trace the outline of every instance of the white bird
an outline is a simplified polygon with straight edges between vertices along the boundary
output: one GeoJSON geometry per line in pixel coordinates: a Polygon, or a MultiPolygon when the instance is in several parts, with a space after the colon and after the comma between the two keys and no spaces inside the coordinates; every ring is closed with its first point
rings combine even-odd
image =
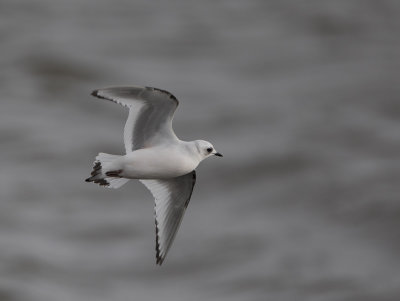
{"type": "Polygon", "coordinates": [[[155,199],[156,249],[156,263],[161,266],[173,241],[191,197],[196,178],[195,169],[201,161],[212,155],[221,156],[214,148],[212,144],[203,140],[197,140],[188,142],[178,139],[173,130],[172,125],[173,116],[179,102],[175,96],[165,90],[149,87],[133,87],[114,87],[96,90],[92,92],[93,96],[115,102],[128,108],[129,113],[124,130],[125,155],[114,155],[103,153],[97,154],[91,176],[85,180],[110,188],[119,188],[131,179],[139,179],[150,191],[155,199]]]}

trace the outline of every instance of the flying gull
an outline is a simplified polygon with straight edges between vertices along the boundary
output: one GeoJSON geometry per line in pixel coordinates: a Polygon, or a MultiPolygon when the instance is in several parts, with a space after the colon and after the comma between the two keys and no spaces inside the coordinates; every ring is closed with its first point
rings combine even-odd
{"type": "Polygon", "coordinates": [[[191,197],[196,178],[195,169],[201,161],[213,155],[222,157],[221,153],[217,152],[211,143],[203,140],[197,140],[188,142],[180,140],[175,134],[172,127],[173,115],[179,103],[176,97],[167,91],[150,87],[114,87],[96,90],[92,92],[93,96],[111,101],[129,108],[129,114],[124,129],[124,135],[125,155],[113,155],[100,152],[96,157],[91,175],[86,181],[96,183],[102,186],[112,188],[119,188],[131,179],[137,179],[149,189],[155,199],[156,249],[156,264],[162,264],[173,241],[191,197]]]}

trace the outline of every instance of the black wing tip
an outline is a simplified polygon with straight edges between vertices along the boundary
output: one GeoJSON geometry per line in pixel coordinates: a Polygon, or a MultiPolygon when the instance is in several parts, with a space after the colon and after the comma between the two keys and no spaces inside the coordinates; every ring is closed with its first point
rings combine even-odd
{"type": "Polygon", "coordinates": [[[164,258],[160,256],[158,257],[156,257],[156,264],[160,266],[161,266],[164,260],[164,258]]]}
{"type": "Polygon", "coordinates": [[[156,239],[156,247],[155,245],[156,253],[156,264],[161,266],[164,260],[164,259],[161,255],[160,249],[159,236],[159,231],[157,219],[155,219],[155,223],[156,239]]]}
{"type": "Polygon", "coordinates": [[[173,100],[178,104],[179,104],[179,102],[177,98],[171,93],[169,91],[153,87],[147,87],[146,85],[146,89],[148,89],[160,92],[161,93],[165,94],[170,97],[169,98],[173,100]]]}
{"type": "MultiPolygon", "coordinates": [[[[165,90],[153,87],[150,87],[146,86],[145,89],[156,91],[160,92],[161,93],[165,94],[171,99],[176,102],[177,106],[179,103],[179,102],[177,98],[171,93],[165,90]]],[[[107,99],[107,98],[99,94],[100,89],[95,89],[97,90],[93,90],[91,93],[92,96],[97,97],[103,99],[107,99]]]]}
{"type": "Polygon", "coordinates": [[[100,89],[98,89],[93,91],[92,90],[91,95],[100,99],[103,99],[115,102],[116,101],[111,98],[107,96],[105,96],[101,94],[98,93],[100,93],[100,89]]]}
{"type": "Polygon", "coordinates": [[[101,90],[97,89],[95,91],[94,89],[91,93],[91,95],[98,98],[105,99],[105,97],[99,94],[99,91],[101,90]]]}
{"type": "Polygon", "coordinates": [[[99,95],[100,89],[95,89],[97,90],[93,90],[91,93],[92,96],[102,99],[111,100],[105,96],[104,96],[100,94],[99,95]]]}

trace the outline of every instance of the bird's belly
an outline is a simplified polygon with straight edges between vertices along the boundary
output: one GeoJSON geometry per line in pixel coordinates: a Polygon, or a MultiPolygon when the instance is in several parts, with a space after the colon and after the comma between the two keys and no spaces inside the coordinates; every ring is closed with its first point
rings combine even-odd
{"type": "Polygon", "coordinates": [[[190,172],[196,168],[198,164],[196,164],[184,156],[169,152],[155,152],[143,149],[144,150],[138,150],[128,154],[125,157],[122,176],[126,178],[137,179],[154,179],[171,178],[181,176],[190,172]]]}

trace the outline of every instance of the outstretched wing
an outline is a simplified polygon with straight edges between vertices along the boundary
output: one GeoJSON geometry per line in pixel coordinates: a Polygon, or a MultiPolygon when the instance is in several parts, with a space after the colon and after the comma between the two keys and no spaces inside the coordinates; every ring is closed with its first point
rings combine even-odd
{"type": "Polygon", "coordinates": [[[92,92],[92,95],[100,98],[109,100],[129,108],[129,115],[124,128],[124,141],[126,153],[142,148],[150,147],[164,143],[168,143],[168,141],[177,139],[172,127],[172,121],[174,113],[179,103],[175,96],[165,90],[149,87],[138,87],[133,86],[129,87],[114,87],[96,90],[92,92]]]}
{"type": "Polygon", "coordinates": [[[191,197],[196,178],[196,172],[192,171],[191,173],[176,178],[159,180],[140,180],[150,191],[153,195],[155,199],[155,213],[156,235],[156,263],[160,265],[162,264],[173,241],[191,197]]]}

